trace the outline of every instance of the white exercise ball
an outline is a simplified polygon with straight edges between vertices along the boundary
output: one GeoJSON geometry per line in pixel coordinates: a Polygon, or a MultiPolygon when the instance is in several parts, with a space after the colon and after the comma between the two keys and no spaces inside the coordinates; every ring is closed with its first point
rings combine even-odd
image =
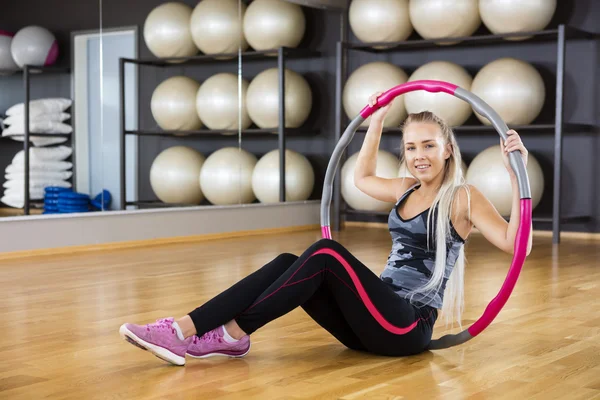
{"type": "MultiPolygon", "coordinates": [[[[363,65],[355,70],[348,78],[344,86],[343,93],[343,107],[349,119],[355,118],[364,107],[368,105],[368,100],[370,96],[377,92],[384,92],[393,87],[407,82],[408,76],[402,69],[388,62],[377,61],[363,65]]],[[[399,96],[394,99],[384,122],[384,127],[397,127],[407,116],[404,96],[399,96]]],[[[370,124],[371,118],[369,116],[360,126],[365,127],[370,124]]]]}
{"type": "Polygon", "coordinates": [[[410,20],[408,6],[408,0],[352,0],[349,9],[349,23],[352,31],[357,38],[363,42],[393,42],[402,41],[408,38],[414,30],[410,20]]]}
{"type": "Polygon", "coordinates": [[[151,166],[150,173],[150,182],[153,191],[158,198],[165,203],[184,204],[200,204],[204,198],[198,181],[205,158],[202,154],[194,149],[183,146],[175,146],[164,150],[155,158],[151,166]]]}
{"type": "MultiPolygon", "coordinates": [[[[279,73],[277,67],[262,71],[251,81],[247,91],[246,100],[248,112],[252,121],[260,128],[275,128],[279,126],[279,73]]],[[[284,90],[285,112],[285,128],[298,128],[304,123],[310,114],[312,107],[312,92],[310,86],[304,77],[292,70],[285,69],[285,86],[284,90]]]]}
{"type": "MultiPolygon", "coordinates": [[[[315,178],[314,170],[308,159],[303,155],[297,152],[286,149],[285,156],[285,197],[286,201],[300,201],[307,200],[310,196],[313,190],[315,178]]],[[[263,203],[274,203],[279,202],[280,187],[280,164],[279,159],[280,153],[278,149],[269,152],[260,158],[255,167],[252,178],[252,186],[254,193],[259,201],[263,203]]]]}
{"type": "MultiPolygon", "coordinates": [[[[511,183],[510,176],[503,163],[502,154],[500,145],[496,145],[487,148],[478,154],[472,161],[469,166],[466,177],[467,183],[473,185],[487,197],[502,216],[506,217],[510,216],[513,200],[513,188],[511,183]]],[[[532,202],[532,210],[536,208],[542,197],[544,190],[544,177],[542,169],[537,159],[529,152],[528,157],[527,172],[531,188],[532,202]]]]}
{"type": "MultiPolygon", "coordinates": [[[[394,204],[394,202],[385,202],[371,197],[357,188],[354,183],[354,172],[359,153],[355,153],[346,160],[343,165],[341,171],[341,193],[344,200],[352,209],[368,211],[388,211],[394,204]]],[[[399,159],[391,153],[384,150],[379,150],[377,155],[376,172],[376,176],[384,178],[394,178],[398,177],[399,165],[399,159]]]]}
{"type": "MultiPolygon", "coordinates": [[[[471,92],[483,99],[489,106],[493,108],[508,125],[525,125],[534,121],[542,110],[545,100],[546,93],[544,83],[540,73],[530,64],[524,61],[512,58],[501,58],[487,64],[475,75],[471,88],[471,92]]],[[[489,120],[475,112],[478,119],[486,125],[490,125],[489,120]]]]}
{"type": "Polygon", "coordinates": [[[155,120],[160,127],[165,130],[173,130],[182,131],[195,130],[201,128],[202,124],[196,111],[196,97],[200,84],[193,79],[185,76],[175,76],[167,79],[160,83],[154,91],[151,100],[151,111],[155,120]]]}
{"type": "Polygon", "coordinates": [[[247,7],[245,3],[237,0],[201,0],[193,10],[190,21],[192,38],[197,47],[205,54],[212,54],[235,53],[239,50],[245,51],[249,46],[243,34],[243,18],[247,7]]]}
{"type": "Polygon", "coordinates": [[[215,205],[222,205],[243,204],[253,202],[256,198],[252,189],[252,176],[254,168],[257,162],[257,157],[243,149],[235,147],[225,147],[214,152],[207,158],[200,173],[200,185],[203,192],[209,202],[215,205]]]}
{"type": "MultiPolygon", "coordinates": [[[[238,76],[232,73],[219,73],[212,76],[201,84],[196,96],[196,106],[198,115],[203,124],[211,129],[238,129],[240,122],[240,116],[238,76]]],[[[249,84],[246,80],[242,79],[241,84],[241,98],[242,102],[241,111],[241,129],[246,129],[250,126],[252,122],[247,111],[246,102],[246,97],[247,89],[249,84]]]]}
{"type": "Polygon", "coordinates": [[[0,30],[0,75],[9,74],[19,69],[11,54],[11,45],[13,36],[13,33],[8,32],[0,30]]]}
{"type": "Polygon", "coordinates": [[[248,5],[246,10],[243,22],[243,29],[245,37],[250,46],[258,51],[274,49],[282,47],[294,48],[298,46],[304,36],[306,27],[305,17],[301,6],[281,0],[255,0],[248,5]]]}
{"type": "Polygon", "coordinates": [[[41,26],[28,26],[18,31],[12,40],[11,47],[12,58],[21,69],[24,65],[37,66],[48,66],[54,64],[58,56],[59,51],[58,44],[53,33],[41,26]]]}
{"type": "MultiPolygon", "coordinates": [[[[469,118],[472,113],[472,109],[468,102],[446,93],[433,93],[422,90],[406,93],[404,96],[405,105],[407,113],[418,113],[422,111],[430,111],[442,119],[450,126],[457,126],[462,124],[469,118]]],[[[423,65],[413,72],[407,81],[426,80],[438,80],[448,82],[457,85],[466,90],[470,90],[473,79],[464,67],[454,63],[445,61],[434,61],[423,65]]]]}
{"type": "MultiPolygon", "coordinates": [[[[484,24],[492,33],[497,34],[524,32],[530,32],[542,30],[547,27],[555,13],[557,5],[557,0],[479,0],[479,7],[481,18],[484,24]]],[[[505,39],[509,40],[523,40],[530,36],[519,36],[505,39]]]]}
{"type": "Polygon", "coordinates": [[[190,20],[192,13],[192,7],[186,4],[179,2],[168,2],[155,7],[148,15],[144,23],[143,34],[145,43],[150,51],[157,57],[165,58],[170,57],[182,57],[193,56],[199,51],[192,39],[190,27],[190,20]]]}
{"type": "MultiPolygon", "coordinates": [[[[417,32],[425,39],[432,39],[470,36],[478,29],[481,24],[481,20],[478,8],[478,0],[410,0],[409,10],[411,22],[417,32]]],[[[456,42],[446,43],[451,44],[456,42]]]]}

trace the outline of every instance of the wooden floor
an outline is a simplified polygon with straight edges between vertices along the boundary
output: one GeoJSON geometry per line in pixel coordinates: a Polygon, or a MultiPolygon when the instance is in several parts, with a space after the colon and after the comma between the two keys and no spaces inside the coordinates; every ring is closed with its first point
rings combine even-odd
{"type": "MultiPolygon", "coordinates": [[[[356,352],[346,349],[298,309],[264,327],[253,335],[252,351],[243,359],[188,360],[187,367],[173,367],[119,339],[118,328],[124,322],[146,323],[165,316],[181,316],[251,272],[281,252],[300,253],[320,236],[318,231],[262,236],[179,245],[4,261],[0,263],[1,317],[0,354],[0,399],[360,399],[600,399],[600,241],[565,240],[554,252],[549,238],[537,238],[514,293],[497,320],[482,335],[461,346],[405,358],[385,358],[356,352]]],[[[498,252],[479,237],[474,237],[467,248],[465,324],[479,317],[504,280],[511,256],[498,252]]],[[[335,236],[376,273],[382,272],[391,243],[387,231],[380,229],[351,228],[335,236]]],[[[441,336],[444,327],[438,326],[433,336],[441,336]]]]}

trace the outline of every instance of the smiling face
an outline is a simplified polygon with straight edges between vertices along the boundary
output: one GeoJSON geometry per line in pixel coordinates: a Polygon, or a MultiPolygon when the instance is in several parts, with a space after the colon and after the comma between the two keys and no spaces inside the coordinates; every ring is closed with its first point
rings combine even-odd
{"type": "Polygon", "coordinates": [[[450,146],[445,139],[441,128],[437,123],[425,122],[412,122],[404,127],[403,142],[405,160],[410,173],[423,184],[442,183],[444,176],[446,162],[451,155],[450,146]]]}

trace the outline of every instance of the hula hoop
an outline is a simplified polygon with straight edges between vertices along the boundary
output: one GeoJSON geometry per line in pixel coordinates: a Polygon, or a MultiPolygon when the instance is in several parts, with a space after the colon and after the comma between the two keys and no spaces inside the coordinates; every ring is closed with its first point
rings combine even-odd
{"type": "MultiPolygon", "coordinates": [[[[508,128],[506,124],[496,112],[480,98],[473,93],[448,82],[432,80],[420,80],[410,82],[393,87],[380,96],[376,105],[372,107],[368,105],[351,121],[340,139],[333,152],[326,171],[321,204],[321,229],[323,238],[331,239],[330,220],[330,209],[333,187],[333,181],[343,152],[351,141],[360,124],[379,108],[388,104],[396,97],[405,93],[422,90],[430,92],[440,92],[455,96],[469,103],[475,111],[488,119],[502,138],[506,141],[508,128]]],[[[461,344],[480,334],[484,329],[488,327],[504,306],[513,291],[526,257],[527,247],[531,224],[531,195],[529,181],[525,165],[518,151],[514,151],[509,154],[510,165],[517,179],[520,197],[520,221],[515,240],[515,247],[512,262],[504,282],[496,296],[492,299],[479,319],[468,328],[457,334],[449,334],[430,342],[428,349],[442,349],[461,344]]]]}

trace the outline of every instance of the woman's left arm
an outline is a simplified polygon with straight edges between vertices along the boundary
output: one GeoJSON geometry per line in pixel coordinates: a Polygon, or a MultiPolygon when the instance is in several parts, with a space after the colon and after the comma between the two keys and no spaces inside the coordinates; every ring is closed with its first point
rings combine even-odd
{"type": "MultiPolygon", "coordinates": [[[[512,205],[510,218],[508,222],[501,216],[489,200],[478,190],[473,186],[470,185],[471,199],[471,211],[470,219],[472,224],[493,244],[497,247],[506,252],[512,254],[514,253],[514,244],[519,225],[520,217],[520,198],[517,179],[510,166],[508,154],[513,151],[520,151],[526,166],[528,153],[520,139],[519,135],[514,130],[510,130],[505,144],[501,138],[501,148],[504,164],[507,169],[510,176],[512,191],[512,205]]],[[[529,256],[532,246],[532,229],[528,240],[527,253],[529,256]]]]}

